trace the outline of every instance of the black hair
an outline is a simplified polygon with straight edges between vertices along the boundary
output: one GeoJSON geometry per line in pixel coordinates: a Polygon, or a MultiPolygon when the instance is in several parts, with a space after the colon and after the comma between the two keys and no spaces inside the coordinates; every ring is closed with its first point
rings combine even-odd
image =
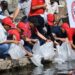
{"type": "Polygon", "coordinates": [[[28,0],[19,0],[20,3],[24,3],[22,2],[26,1],[28,0]]]}
{"type": "Polygon", "coordinates": [[[27,22],[28,20],[27,16],[23,16],[21,20],[21,22],[27,22]]]}
{"type": "Polygon", "coordinates": [[[52,3],[57,2],[59,5],[59,0],[51,0],[51,4],[54,4],[52,3]]]}
{"type": "Polygon", "coordinates": [[[38,21],[36,17],[31,17],[27,20],[29,20],[29,22],[33,23],[36,27],[39,26],[40,26],[38,21]]]}
{"type": "Polygon", "coordinates": [[[1,4],[0,4],[3,12],[4,10],[8,9],[8,2],[3,0],[2,2],[1,0],[1,4]]]}

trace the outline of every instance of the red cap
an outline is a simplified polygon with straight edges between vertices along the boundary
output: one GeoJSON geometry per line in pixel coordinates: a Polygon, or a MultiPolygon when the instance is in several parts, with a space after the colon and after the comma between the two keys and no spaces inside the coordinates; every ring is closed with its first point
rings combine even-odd
{"type": "Polygon", "coordinates": [[[30,38],[31,36],[31,32],[29,22],[25,23],[21,22],[19,22],[17,27],[23,30],[23,32],[24,30],[23,35],[30,38]]]}
{"type": "Polygon", "coordinates": [[[21,22],[19,22],[17,27],[23,30],[25,30],[25,23],[21,22]]]}
{"type": "Polygon", "coordinates": [[[52,26],[54,25],[54,18],[55,20],[54,14],[48,14],[47,17],[48,23],[51,27],[52,26]]]}
{"type": "Polygon", "coordinates": [[[68,23],[64,23],[60,26],[64,29],[67,30],[69,28],[70,28],[68,23]]]}
{"type": "Polygon", "coordinates": [[[3,23],[9,26],[11,26],[11,28],[15,28],[15,25],[9,17],[7,17],[3,19],[2,22],[3,23]]]}
{"type": "Polygon", "coordinates": [[[20,41],[20,35],[17,29],[12,29],[8,31],[9,35],[15,35],[17,41],[20,41]]]}

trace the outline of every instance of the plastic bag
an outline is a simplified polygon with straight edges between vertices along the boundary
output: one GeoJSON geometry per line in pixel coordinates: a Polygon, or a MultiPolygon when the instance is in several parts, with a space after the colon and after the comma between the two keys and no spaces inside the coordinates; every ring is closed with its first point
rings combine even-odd
{"type": "Polygon", "coordinates": [[[54,60],[53,62],[61,64],[67,61],[68,60],[69,60],[70,55],[71,57],[71,51],[70,53],[71,50],[67,47],[69,47],[67,43],[65,41],[61,46],[59,45],[56,46],[57,54],[57,55],[54,60]]]}
{"type": "Polygon", "coordinates": [[[39,40],[34,46],[32,52],[33,50],[33,57],[31,59],[33,63],[37,66],[43,66],[41,63],[42,58],[44,58],[46,60],[53,60],[53,58],[55,55],[54,49],[53,46],[53,42],[48,42],[44,44],[41,46],[40,45],[39,40]]]}
{"type": "Polygon", "coordinates": [[[56,63],[61,64],[65,62],[65,58],[64,58],[61,50],[62,50],[61,46],[57,45],[57,50],[56,48],[57,51],[56,56],[53,61],[53,63],[56,63]]]}
{"type": "Polygon", "coordinates": [[[40,47],[40,43],[38,39],[37,41],[34,45],[32,50],[33,54],[40,54],[40,49],[39,51],[40,47]]]}
{"type": "Polygon", "coordinates": [[[67,42],[68,54],[68,59],[71,60],[75,60],[75,50],[72,49],[70,44],[68,43],[67,42]]]}
{"type": "Polygon", "coordinates": [[[31,57],[31,61],[33,62],[35,66],[42,67],[43,67],[43,63],[42,65],[41,60],[42,59],[41,55],[37,54],[33,54],[33,57],[31,57]]]}
{"type": "Polygon", "coordinates": [[[53,44],[53,42],[48,42],[44,44],[40,47],[40,51],[42,56],[45,60],[53,60],[53,58],[55,55],[53,44]]]}
{"type": "Polygon", "coordinates": [[[35,64],[33,65],[40,67],[38,66],[43,66],[41,63],[42,57],[40,51],[40,43],[38,39],[37,41],[34,45],[32,50],[33,54],[33,57],[31,57],[31,61],[35,64]]]}
{"type": "Polygon", "coordinates": [[[11,44],[11,45],[8,52],[12,59],[19,59],[25,57],[26,53],[24,48],[23,48],[21,44],[16,45],[18,44],[11,44]]]}

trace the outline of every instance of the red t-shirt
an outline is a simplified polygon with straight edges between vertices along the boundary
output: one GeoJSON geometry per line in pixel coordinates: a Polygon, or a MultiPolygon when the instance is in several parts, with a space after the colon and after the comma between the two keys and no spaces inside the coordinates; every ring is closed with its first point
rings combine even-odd
{"type": "Polygon", "coordinates": [[[66,30],[66,31],[69,41],[72,41],[73,39],[74,34],[75,36],[75,28],[70,28],[68,22],[67,24],[66,22],[62,24],[62,28],[66,30]]]}
{"type": "Polygon", "coordinates": [[[32,34],[36,34],[37,30],[38,31],[36,27],[32,28],[28,29],[30,28],[25,28],[25,31],[24,29],[23,35],[26,37],[31,38],[32,34]]]}
{"type": "Polygon", "coordinates": [[[26,37],[30,38],[32,34],[31,33],[31,28],[29,22],[25,23],[23,25],[23,31],[24,29],[23,35],[26,37]]]}
{"type": "Polygon", "coordinates": [[[32,0],[31,6],[31,10],[29,16],[33,16],[43,14],[44,13],[44,9],[43,8],[35,9],[37,10],[32,10],[32,7],[41,5],[45,4],[45,0],[32,0]]]}
{"type": "Polygon", "coordinates": [[[8,31],[9,35],[11,35],[15,36],[15,40],[20,41],[20,35],[17,29],[12,29],[8,31]]]}
{"type": "Polygon", "coordinates": [[[66,30],[69,41],[72,41],[73,39],[74,34],[75,36],[75,28],[70,28],[66,30]]]}

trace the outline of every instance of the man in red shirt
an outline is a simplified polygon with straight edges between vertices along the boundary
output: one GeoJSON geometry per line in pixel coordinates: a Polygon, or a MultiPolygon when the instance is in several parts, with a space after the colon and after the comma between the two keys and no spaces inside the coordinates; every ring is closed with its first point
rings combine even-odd
{"type": "Polygon", "coordinates": [[[32,0],[30,13],[29,16],[29,20],[30,20],[35,17],[37,19],[38,27],[37,27],[40,32],[43,33],[43,29],[42,29],[44,26],[44,18],[41,16],[44,14],[46,7],[45,0],[32,0]]]}
{"type": "MultiPolygon", "coordinates": [[[[32,44],[35,45],[33,43],[37,42],[34,40],[40,38],[45,41],[51,41],[49,40],[40,33],[36,27],[37,27],[36,24],[36,22],[34,24],[33,18],[29,23],[27,22],[28,23],[20,22],[19,23],[17,26],[20,30],[21,32],[20,31],[21,35],[21,36],[25,41],[26,45],[29,46],[27,45],[31,46],[28,44],[32,44]],[[27,42],[28,43],[26,43],[26,42],[27,42]]],[[[34,20],[36,21],[36,19],[34,20]]],[[[32,49],[32,48],[31,47],[31,49],[32,49]]]]}

